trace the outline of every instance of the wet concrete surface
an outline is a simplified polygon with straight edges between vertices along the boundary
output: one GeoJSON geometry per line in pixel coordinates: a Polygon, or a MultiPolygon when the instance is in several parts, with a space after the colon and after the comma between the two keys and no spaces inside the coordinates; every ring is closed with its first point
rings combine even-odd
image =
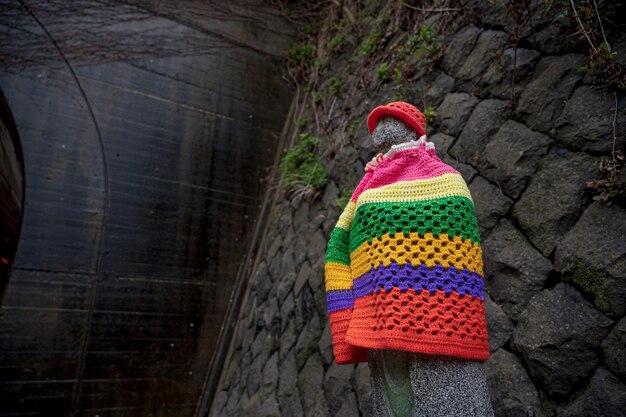
{"type": "Polygon", "coordinates": [[[229,296],[260,206],[267,168],[271,165],[292,94],[281,77],[281,60],[290,41],[288,27],[271,20],[271,13],[211,6],[207,2],[87,1],[31,1],[0,1],[0,85],[14,115],[23,150],[26,177],[24,219],[12,275],[0,313],[0,415],[193,416],[198,407],[229,296]]]}
{"type": "Polygon", "coordinates": [[[13,117],[4,96],[0,90],[0,305],[1,305],[11,272],[11,265],[13,264],[20,232],[23,211],[24,181],[23,158],[19,138],[13,117]]]}

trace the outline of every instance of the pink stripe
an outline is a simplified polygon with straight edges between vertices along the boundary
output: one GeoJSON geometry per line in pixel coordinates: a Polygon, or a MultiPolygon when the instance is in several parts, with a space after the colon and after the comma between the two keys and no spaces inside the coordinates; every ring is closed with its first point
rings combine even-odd
{"type": "Polygon", "coordinates": [[[372,171],[368,171],[359,184],[351,198],[351,201],[356,202],[360,194],[367,190],[381,187],[395,183],[399,181],[409,181],[432,178],[448,173],[453,173],[458,174],[458,171],[443,162],[431,151],[427,151],[422,147],[419,149],[408,149],[400,151],[390,158],[386,158],[372,171]]]}
{"type": "Polygon", "coordinates": [[[372,178],[374,174],[375,171],[367,171],[356,188],[351,198],[349,199],[353,202],[357,202],[358,197],[366,188],[369,182],[372,178]]]}

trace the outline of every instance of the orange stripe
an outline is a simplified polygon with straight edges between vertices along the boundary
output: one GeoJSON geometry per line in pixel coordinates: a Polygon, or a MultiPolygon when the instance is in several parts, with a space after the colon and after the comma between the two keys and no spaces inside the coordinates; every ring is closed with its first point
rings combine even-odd
{"type": "Polygon", "coordinates": [[[331,330],[334,357],[337,364],[345,364],[363,362],[367,362],[367,350],[363,348],[349,344],[345,339],[348,328],[350,322],[350,318],[352,314],[351,309],[344,309],[329,313],[329,318],[331,330]]]}
{"type": "Polygon", "coordinates": [[[382,290],[378,293],[356,299],[345,340],[349,344],[365,348],[380,349],[396,349],[421,353],[446,355],[479,360],[486,360],[489,356],[487,337],[487,329],[484,306],[480,298],[464,297],[454,293],[447,295],[442,291],[437,291],[432,295],[427,291],[416,292],[412,289],[402,292],[397,287],[388,292],[382,290]]]}

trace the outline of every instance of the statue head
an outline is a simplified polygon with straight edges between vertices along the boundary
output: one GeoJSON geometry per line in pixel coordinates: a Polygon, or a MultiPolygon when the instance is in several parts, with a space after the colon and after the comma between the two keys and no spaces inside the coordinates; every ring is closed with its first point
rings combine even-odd
{"type": "Polygon", "coordinates": [[[372,133],[372,139],[375,145],[380,146],[388,147],[392,145],[403,143],[418,139],[417,133],[409,126],[401,120],[391,116],[384,116],[379,119],[373,132],[372,133]]]}
{"type": "Polygon", "coordinates": [[[372,139],[376,145],[391,145],[416,140],[425,134],[426,124],[426,118],[417,108],[408,103],[402,102],[393,102],[386,105],[377,107],[368,115],[368,126],[369,130],[372,135],[372,139]]]}

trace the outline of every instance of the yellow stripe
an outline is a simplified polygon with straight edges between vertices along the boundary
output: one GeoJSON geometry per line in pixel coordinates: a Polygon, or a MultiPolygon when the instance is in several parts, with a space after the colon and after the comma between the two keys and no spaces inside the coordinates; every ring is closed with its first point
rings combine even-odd
{"type": "Polygon", "coordinates": [[[339,227],[347,231],[349,231],[351,225],[354,217],[356,206],[355,202],[349,201],[341,215],[335,227],[339,227]]]}
{"type": "Polygon", "coordinates": [[[350,255],[351,261],[352,279],[356,279],[371,270],[372,267],[377,268],[382,264],[388,268],[392,262],[402,265],[410,263],[415,267],[425,263],[430,269],[439,263],[445,268],[453,266],[460,270],[467,269],[471,272],[475,272],[483,276],[482,250],[478,244],[472,243],[470,239],[463,240],[460,236],[450,237],[446,234],[442,234],[435,238],[430,232],[421,237],[415,232],[408,235],[398,231],[393,238],[387,233],[380,238],[373,238],[372,243],[365,242],[350,255]]]}
{"type": "Polygon", "coordinates": [[[340,264],[333,262],[329,262],[325,264],[325,275],[326,291],[337,290],[347,290],[352,289],[352,278],[350,266],[340,264]]]}
{"type": "Polygon", "coordinates": [[[472,199],[468,188],[464,180],[459,174],[447,173],[436,177],[411,181],[402,181],[381,187],[367,190],[360,194],[357,201],[356,208],[368,203],[390,202],[421,201],[452,196],[460,196],[472,199]]]}

